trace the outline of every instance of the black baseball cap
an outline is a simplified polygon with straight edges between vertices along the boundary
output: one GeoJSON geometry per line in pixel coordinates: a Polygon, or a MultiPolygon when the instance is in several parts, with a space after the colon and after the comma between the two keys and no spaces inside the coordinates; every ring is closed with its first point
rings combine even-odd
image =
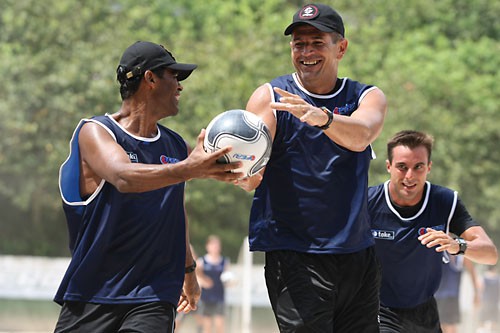
{"type": "Polygon", "coordinates": [[[304,6],[294,14],[293,21],[285,30],[284,35],[290,35],[295,27],[302,24],[307,24],[312,26],[323,32],[336,32],[344,36],[345,31],[343,21],[340,15],[331,7],[323,4],[309,4],[304,6]]]}
{"type": "Polygon", "coordinates": [[[137,41],[126,49],[123,54],[120,61],[119,66],[125,68],[126,74],[126,78],[130,79],[137,76],[143,75],[146,70],[153,70],[162,67],[166,67],[175,71],[178,73],[177,80],[181,81],[187,78],[197,66],[196,64],[189,64],[177,63],[171,52],[170,52],[163,46],[155,43],[144,41],[137,41]]]}

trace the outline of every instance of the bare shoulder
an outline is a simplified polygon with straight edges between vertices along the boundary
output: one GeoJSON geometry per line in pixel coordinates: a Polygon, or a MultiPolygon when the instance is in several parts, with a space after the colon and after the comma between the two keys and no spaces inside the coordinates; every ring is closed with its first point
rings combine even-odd
{"type": "Polygon", "coordinates": [[[273,111],[270,104],[273,100],[272,90],[271,85],[267,83],[258,87],[253,93],[249,99],[246,106],[246,110],[251,112],[261,117],[268,127],[274,137],[275,130],[276,124],[276,119],[273,111]]]}

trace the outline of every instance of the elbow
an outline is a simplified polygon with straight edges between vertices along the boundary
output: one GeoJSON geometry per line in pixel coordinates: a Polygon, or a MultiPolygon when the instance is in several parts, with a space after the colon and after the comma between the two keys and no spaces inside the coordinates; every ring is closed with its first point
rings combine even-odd
{"type": "Polygon", "coordinates": [[[372,134],[367,128],[366,130],[359,134],[359,136],[357,140],[351,143],[351,147],[349,149],[355,152],[362,152],[371,144],[374,139],[372,134]]]}
{"type": "Polygon", "coordinates": [[[123,179],[117,179],[113,184],[116,189],[121,193],[130,193],[135,192],[130,184],[130,183],[123,179]]]}

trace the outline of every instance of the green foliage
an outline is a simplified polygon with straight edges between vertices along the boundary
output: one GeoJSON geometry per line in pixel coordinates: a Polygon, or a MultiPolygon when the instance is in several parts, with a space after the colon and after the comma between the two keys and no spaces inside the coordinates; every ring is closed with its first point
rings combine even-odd
{"type": "MultiPolygon", "coordinates": [[[[115,69],[122,51],[135,40],[152,40],[172,50],[178,61],[195,63],[200,66],[183,85],[180,115],[162,122],[182,135],[194,146],[200,130],[217,114],[227,109],[244,108],[248,98],[255,88],[276,76],[293,71],[289,55],[288,38],[282,33],[301,1],[266,0],[202,1],[154,0],[150,1],[114,0],[59,1],[3,0],[0,4],[0,71],[3,81],[0,97],[0,207],[5,213],[0,218],[0,252],[27,254],[66,255],[67,241],[57,184],[58,168],[68,155],[68,142],[79,118],[114,112],[120,105],[115,69]]],[[[373,146],[380,157],[372,163],[369,180],[373,184],[385,180],[385,141],[400,129],[411,128],[428,131],[436,137],[431,181],[457,189],[473,216],[500,240],[500,207],[495,203],[500,195],[498,114],[500,53],[500,3],[484,0],[419,0],[403,1],[361,0],[356,2],[339,0],[334,5],[344,17],[349,48],[340,68],[341,75],[379,86],[388,95],[389,111],[383,133],[373,146]]],[[[234,259],[246,234],[251,195],[229,184],[199,180],[188,182],[186,196],[193,245],[199,253],[204,251],[204,240],[209,233],[221,235],[226,253],[234,259]]]]}

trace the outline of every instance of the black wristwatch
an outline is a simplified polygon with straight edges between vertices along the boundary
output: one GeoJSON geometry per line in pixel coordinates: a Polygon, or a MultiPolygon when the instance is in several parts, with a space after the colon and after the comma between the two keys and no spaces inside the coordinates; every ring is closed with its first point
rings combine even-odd
{"type": "Polygon", "coordinates": [[[189,266],[185,267],[185,274],[188,274],[194,272],[197,266],[196,263],[196,261],[193,261],[193,264],[189,266]]]}
{"type": "Polygon", "coordinates": [[[323,106],[319,108],[328,116],[328,120],[327,121],[324,125],[320,126],[314,126],[322,130],[325,130],[329,128],[333,120],[333,112],[331,111],[327,108],[323,106]]]}
{"type": "Polygon", "coordinates": [[[467,248],[467,243],[465,239],[458,237],[454,240],[458,243],[459,247],[459,251],[452,255],[464,255],[467,248]]]}

